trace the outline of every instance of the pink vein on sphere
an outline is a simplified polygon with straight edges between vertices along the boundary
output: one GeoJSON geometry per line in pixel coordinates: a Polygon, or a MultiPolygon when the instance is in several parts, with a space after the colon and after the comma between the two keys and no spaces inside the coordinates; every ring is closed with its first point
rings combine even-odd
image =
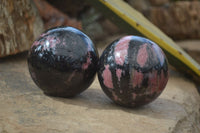
{"type": "Polygon", "coordinates": [[[114,51],[115,60],[116,64],[123,65],[125,61],[125,59],[128,53],[129,44],[131,40],[132,36],[128,36],[121,38],[117,44],[116,45],[114,51]]]}
{"type": "Polygon", "coordinates": [[[109,65],[107,65],[106,64],[105,69],[102,74],[104,85],[109,88],[113,88],[112,77],[111,71],[109,69],[109,65]]]}

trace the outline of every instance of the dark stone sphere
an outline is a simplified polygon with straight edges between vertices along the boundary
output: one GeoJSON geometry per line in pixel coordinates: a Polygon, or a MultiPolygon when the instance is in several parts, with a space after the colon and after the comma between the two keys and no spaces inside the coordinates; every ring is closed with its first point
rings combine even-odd
{"type": "Polygon", "coordinates": [[[99,64],[98,77],[101,86],[106,95],[116,103],[124,106],[131,107],[135,107],[144,105],[149,103],[156,99],[161,93],[165,87],[167,83],[168,79],[168,63],[166,58],[163,52],[158,45],[148,39],[136,36],[125,36],[115,41],[108,46],[104,51],[100,58],[99,64]]]}
{"type": "Polygon", "coordinates": [[[87,89],[93,81],[97,70],[98,58],[98,54],[92,42],[89,37],[79,30],[71,27],[58,27],[46,31],[34,42],[29,52],[28,59],[28,65],[31,77],[38,87],[43,90],[44,93],[48,95],[62,97],[71,97],[76,95],[87,89]]]}

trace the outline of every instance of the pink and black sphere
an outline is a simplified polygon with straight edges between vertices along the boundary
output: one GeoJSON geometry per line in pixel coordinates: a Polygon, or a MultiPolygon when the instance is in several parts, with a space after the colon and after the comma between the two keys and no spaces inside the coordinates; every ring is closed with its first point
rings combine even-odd
{"type": "Polygon", "coordinates": [[[115,41],[108,46],[104,51],[100,58],[99,65],[98,76],[100,84],[102,88],[106,95],[110,98],[116,103],[125,106],[131,107],[135,107],[147,104],[151,102],[157,98],[161,93],[164,89],[167,83],[168,79],[168,63],[163,52],[158,45],[148,39],[136,36],[125,36],[115,41]]]}
{"type": "Polygon", "coordinates": [[[31,76],[36,85],[43,90],[45,94],[53,96],[66,97],[71,97],[76,95],[80,93],[89,87],[93,81],[97,70],[98,58],[98,54],[92,42],[89,37],[79,30],[71,27],[59,27],[48,30],[41,35],[33,44],[29,52],[28,59],[28,65],[31,76]]]}

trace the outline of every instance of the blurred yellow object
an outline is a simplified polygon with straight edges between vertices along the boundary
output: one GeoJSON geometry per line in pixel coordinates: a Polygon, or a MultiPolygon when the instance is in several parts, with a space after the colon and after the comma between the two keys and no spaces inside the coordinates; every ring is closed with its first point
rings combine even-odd
{"type": "Polygon", "coordinates": [[[87,0],[97,8],[99,8],[101,12],[114,22],[120,28],[124,29],[127,33],[137,35],[141,35],[146,37],[158,44],[163,50],[165,53],[169,61],[169,63],[177,69],[184,73],[188,74],[193,77],[196,81],[200,81],[200,65],[193,59],[182,49],[178,46],[177,46],[173,40],[166,35],[158,28],[145,18],[144,16],[122,0],[87,0]]]}

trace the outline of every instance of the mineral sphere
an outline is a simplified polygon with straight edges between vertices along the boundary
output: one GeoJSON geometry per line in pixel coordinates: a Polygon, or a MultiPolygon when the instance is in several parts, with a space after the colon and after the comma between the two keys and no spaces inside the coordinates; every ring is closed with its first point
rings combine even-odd
{"type": "Polygon", "coordinates": [[[66,97],[71,97],[76,95],[87,89],[93,81],[97,70],[98,59],[98,54],[92,42],[89,37],[79,30],[72,27],[59,27],[48,30],[42,34],[40,36],[33,44],[29,52],[28,59],[28,65],[30,74],[33,80],[39,88],[43,90],[44,93],[51,96],[66,97]]]}
{"type": "Polygon", "coordinates": [[[100,58],[99,64],[98,77],[101,86],[106,95],[112,100],[116,103],[124,106],[131,107],[135,107],[144,105],[149,103],[156,99],[161,93],[164,89],[167,83],[168,79],[168,63],[166,58],[163,52],[159,46],[155,43],[145,38],[136,36],[125,36],[115,41],[108,46],[104,51],[100,58]]]}

